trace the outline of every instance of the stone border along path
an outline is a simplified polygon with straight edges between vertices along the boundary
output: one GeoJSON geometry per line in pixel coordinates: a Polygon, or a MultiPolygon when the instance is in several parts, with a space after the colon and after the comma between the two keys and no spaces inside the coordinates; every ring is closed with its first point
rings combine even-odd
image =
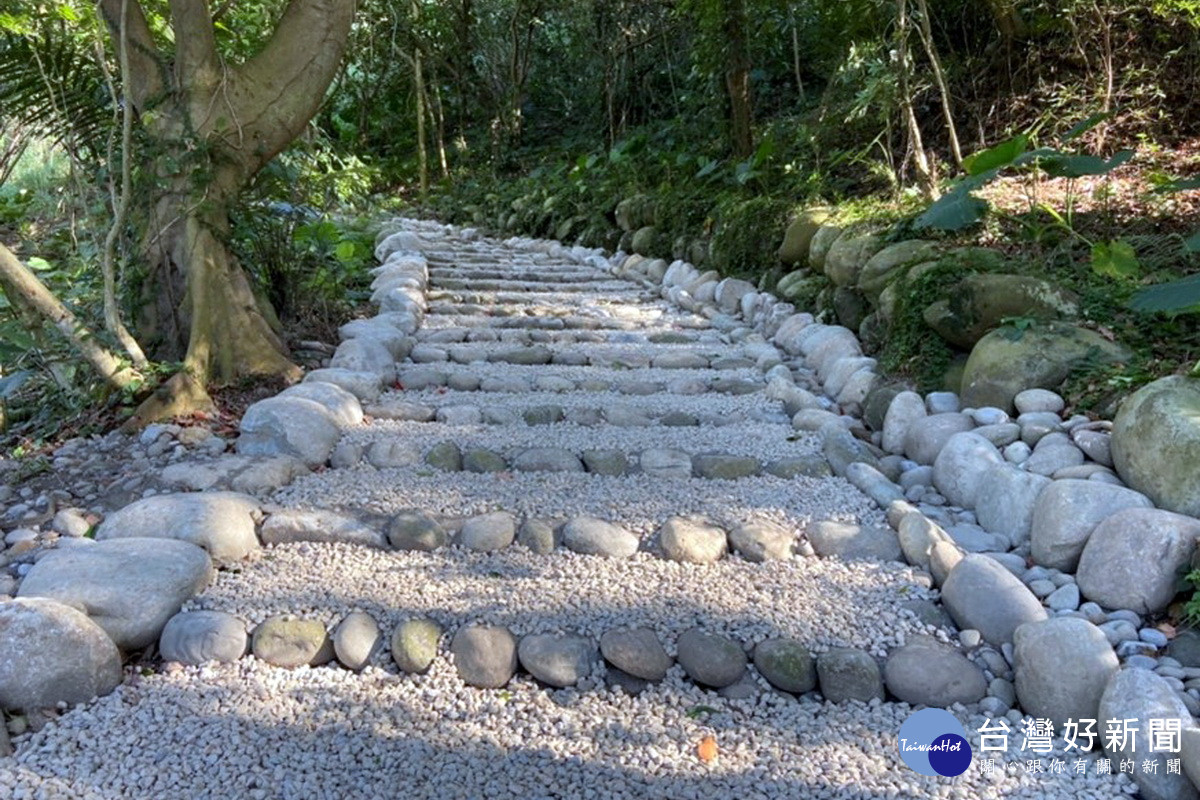
{"type": "MultiPolygon", "coordinates": [[[[407,796],[596,796],[1125,797],[1135,788],[1126,776],[1005,770],[1023,756],[997,754],[997,773],[936,782],[900,767],[894,735],[913,705],[949,706],[975,734],[985,717],[1112,718],[1180,718],[1186,770],[1195,775],[1200,650],[1144,623],[1172,599],[1175,571],[1190,560],[1200,522],[1156,509],[1112,473],[1104,425],[1060,417],[1062,398],[1037,389],[1018,396],[1016,421],[998,409],[960,409],[953,394],[878,393],[874,366],[849,330],[821,323],[747,284],[690,267],[522,239],[494,242],[470,230],[405,219],[379,241],[372,298],[380,314],[348,323],[328,367],[245,412],[236,452],[174,463],[162,479],[190,492],[150,495],[106,517],[94,536],[44,553],[0,609],[0,707],[77,707],[37,732],[17,737],[15,760],[0,760],[4,796],[227,795],[235,785],[249,796],[376,796],[409,779],[407,796]],[[157,642],[165,669],[147,679],[122,673],[119,657],[157,642]],[[693,748],[702,734],[715,733],[722,755],[701,764],[693,748]],[[229,735],[263,749],[247,760],[229,735]],[[857,416],[882,418],[871,434],[857,416]],[[309,669],[335,661],[348,670],[309,669]]],[[[1191,782],[1160,765],[1156,775],[1136,775],[1143,797],[1196,798],[1191,782]]],[[[145,433],[147,444],[176,435],[161,426],[145,433]]],[[[1146,730],[1136,736],[1136,754],[1149,753],[1146,730]]],[[[1058,739],[1050,756],[1076,759],[1058,739]]]]}

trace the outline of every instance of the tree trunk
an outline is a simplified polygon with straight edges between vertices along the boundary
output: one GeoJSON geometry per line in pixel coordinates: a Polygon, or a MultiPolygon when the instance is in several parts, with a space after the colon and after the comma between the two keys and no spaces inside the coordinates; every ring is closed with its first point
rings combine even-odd
{"type": "Polygon", "coordinates": [[[900,110],[905,123],[914,160],[914,164],[923,192],[927,199],[937,199],[938,191],[935,178],[923,144],[923,140],[914,109],[910,76],[910,62],[907,45],[907,40],[909,29],[909,19],[907,11],[907,0],[898,0],[897,9],[897,46],[900,110]]]}
{"type": "Polygon", "coordinates": [[[107,24],[118,45],[123,28],[129,39],[126,95],[141,116],[146,135],[157,155],[151,171],[160,189],[151,190],[144,248],[148,273],[143,297],[142,332],[151,334],[159,352],[183,359],[184,369],[138,412],[140,422],[164,413],[176,413],[207,400],[204,389],[209,382],[227,384],[247,376],[283,376],[293,380],[300,374],[268,320],[273,316],[255,297],[249,280],[228,248],[229,208],[246,182],[303,131],[320,106],[340,64],[355,10],[355,0],[290,0],[270,37],[253,58],[242,64],[230,64],[218,53],[213,20],[205,0],[169,0],[169,20],[175,44],[171,52],[160,51],[140,0],[99,0],[107,24]]]}
{"type": "Polygon", "coordinates": [[[952,110],[950,91],[934,43],[929,10],[926,0],[916,0],[920,16],[919,24],[917,30],[931,65],[935,81],[938,87],[951,151],[956,167],[962,168],[963,157],[952,110]]]}
{"type": "Polygon", "coordinates": [[[754,150],[752,127],[752,102],[750,86],[750,70],[751,66],[746,35],[746,12],[744,0],[725,0],[724,25],[726,56],[725,81],[730,107],[730,134],[732,150],[736,158],[743,159],[751,157],[754,150]]]}

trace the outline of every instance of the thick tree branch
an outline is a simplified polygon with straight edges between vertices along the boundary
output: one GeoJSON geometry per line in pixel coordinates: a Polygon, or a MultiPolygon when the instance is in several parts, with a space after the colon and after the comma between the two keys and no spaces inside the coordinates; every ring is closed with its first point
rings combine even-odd
{"type": "Polygon", "coordinates": [[[198,85],[208,89],[214,85],[218,74],[218,62],[213,21],[208,9],[207,0],[169,0],[171,24],[175,34],[176,55],[174,66],[177,86],[198,85]]]}
{"type": "Polygon", "coordinates": [[[98,0],[101,12],[114,42],[121,42],[121,19],[123,6],[127,15],[126,35],[128,44],[129,71],[122,78],[129,83],[125,91],[139,111],[145,111],[151,103],[163,95],[166,89],[161,58],[139,0],[129,0],[128,4],[120,0],[98,0]]]}
{"type": "Polygon", "coordinates": [[[238,69],[227,100],[246,139],[247,164],[253,172],[288,145],[301,132],[323,102],[326,90],[339,69],[356,7],[356,0],[291,0],[270,40],[259,54],[238,69]]]}
{"type": "Polygon", "coordinates": [[[92,334],[38,279],[35,274],[23,265],[10,250],[0,243],[0,287],[15,305],[19,304],[32,309],[61,332],[92,367],[100,377],[116,388],[124,388],[130,385],[137,376],[133,371],[123,366],[117,358],[94,338],[92,334]]]}

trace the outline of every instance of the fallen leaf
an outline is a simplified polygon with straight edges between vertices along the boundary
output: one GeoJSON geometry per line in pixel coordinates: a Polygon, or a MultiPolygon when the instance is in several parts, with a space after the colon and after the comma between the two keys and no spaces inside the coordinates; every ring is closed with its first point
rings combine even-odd
{"type": "Polygon", "coordinates": [[[712,761],[717,757],[718,751],[718,747],[715,739],[711,734],[701,739],[697,747],[697,754],[701,761],[708,763],[712,761]]]}

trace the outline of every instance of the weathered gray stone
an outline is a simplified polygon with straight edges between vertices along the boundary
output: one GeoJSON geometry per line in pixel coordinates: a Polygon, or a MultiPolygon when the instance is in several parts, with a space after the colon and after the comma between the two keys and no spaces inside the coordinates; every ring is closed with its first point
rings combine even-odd
{"type": "Polygon", "coordinates": [[[1143,495],[1130,489],[1089,480],[1065,479],[1054,481],[1040,493],[1034,507],[1030,536],[1031,550],[1034,561],[1043,566],[1073,572],[1088,539],[1097,525],[1115,512],[1127,508],[1152,508],[1150,500],[1143,495]]]}
{"type": "Polygon", "coordinates": [[[1176,595],[1180,579],[1189,569],[1200,534],[1200,519],[1151,508],[1129,508],[1112,514],[1097,525],[1087,540],[1079,560],[1076,580],[1083,595],[1107,608],[1129,609],[1141,614],[1156,614],[1164,610],[1176,595]]]}
{"type": "Polygon", "coordinates": [[[201,547],[219,564],[227,564],[241,559],[259,548],[254,519],[260,514],[260,503],[249,496],[232,492],[205,492],[156,495],[136,501],[111,514],[96,528],[95,537],[97,541],[125,538],[163,538],[176,539],[201,547]]]}
{"type": "Polygon", "coordinates": [[[447,544],[449,540],[449,534],[440,522],[426,513],[416,509],[408,509],[397,512],[390,521],[387,532],[388,541],[393,548],[400,550],[432,551],[447,544]]]}
{"type": "Polygon", "coordinates": [[[920,464],[932,465],[943,448],[953,435],[974,429],[974,422],[969,416],[955,412],[934,414],[912,420],[906,432],[904,440],[904,451],[910,459],[920,464]]]}
{"type": "Polygon", "coordinates": [[[1181,376],[1171,376],[1156,381],[1140,389],[1123,402],[1114,421],[1111,445],[1112,459],[1121,478],[1127,485],[1145,494],[1160,508],[1200,518],[1200,470],[1195,469],[1200,460],[1200,380],[1181,376]]]}
{"type": "Polygon", "coordinates": [[[617,476],[626,474],[629,469],[629,462],[627,456],[619,450],[603,449],[586,450],[582,454],[582,460],[587,471],[594,474],[610,476],[617,476]]]}
{"type": "Polygon", "coordinates": [[[891,529],[832,521],[819,521],[808,525],[807,537],[817,554],[823,557],[837,557],[847,560],[899,561],[902,553],[898,537],[891,529]]]}
{"type": "Polygon", "coordinates": [[[759,473],[759,463],[756,458],[748,456],[739,456],[724,454],[701,454],[692,458],[693,471],[696,476],[711,479],[733,480],[753,476],[759,473]]]}
{"type": "Polygon", "coordinates": [[[1057,730],[1069,719],[1099,719],[1100,698],[1113,674],[1119,669],[1118,659],[1103,632],[1087,620],[1075,617],[1061,616],[1018,626],[1013,635],[1015,682],[1016,692],[1023,710],[1030,715],[1052,719],[1057,730]]]}
{"type": "Polygon", "coordinates": [[[500,626],[469,625],[461,628],[456,632],[451,642],[450,649],[459,675],[468,686],[491,689],[503,687],[514,675],[518,665],[517,640],[508,629],[500,626]]]}
{"type": "Polygon", "coordinates": [[[317,542],[342,542],[378,548],[386,548],[387,542],[384,532],[356,518],[336,512],[322,509],[283,509],[270,515],[262,525],[262,539],[265,544],[276,544],[306,541],[317,542]]]}
{"type": "Polygon", "coordinates": [[[459,471],[463,468],[462,454],[458,445],[451,441],[444,441],[434,445],[425,455],[425,463],[435,468],[446,471],[459,471]]]}
{"type": "Polygon", "coordinates": [[[740,555],[748,561],[757,562],[788,559],[792,556],[792,550],[795,540],[794,533],[781,525],[767,520],[751,520],[734,527],[728,534],[729,545],[740,555]]]}
{"type": "Polygon", "coordinates": [[[493,512],[471,518],[464,523],[457,536],[456,543],[468,549],[487,552],[502,549],[512,543],[516,533],[516,521],[513,515],[507,512],[493,512]]]}
{"type": "Polygon", "coordinates": [[[307,381],[289,387],[279,394],[278,397],[298,397],[316,402],[325,407],[339,426],[348,427],[360,424],[363,420],[363,410],[358,398],[348,391],[331,383],[307,381]]]}
{"type": "Polygon", "coordinates": [[[900,700],[915,705],[919,704],[942,708],[958,703],[967,704],[977,702],[986,694],[987,682],[981,670],[957,650],[930,637],[911,637],[908,644],[890,651],[884,669],[884,679],[888,690],[900,700]]]}
{"type": "Polygon", "coordinates": [[[163,660],[195,665],[211,661],[224,662],[234,662],[246,654],[249,642],[245,621],[225,612],[211,610],[181,611],[171,618],[163,629],[159,642],[159,651],[163,660]]]}
{"type": "Polygon", "coordinates": [[[639,461],[642,471],[646,474],[657,478],[692,477],[692,460],[689,454],[681,450],[666,448],[650,448],[640,454],[639,461]]]}
{"type": "Polygon", "coordinates": [[[462,457],[462,466],[465,471],[477,473],[487,473],[502,472],[508,469],[507,463],[501,455],[490,450],[479,448],[471,448],[464,451],[462,457]]]}
{"type": "Polygon", "coordinates": [[[687,563],[712,563],[723,557],[727,550],[726,532],[710,520],[694,517],[671,517],[663,523],[659,530],[659,542],[664,557],[670,560],[687,563]]]}
{"type": "Polygon", "coordinates": [[[614,629],[603,634],[600,640],[601,653],[608,662],[624,672],[643,680],[660,681],[675,661],[666,652],[654,631],[643,628],[635,629],[614,629]]]}
{"type": "Polygon", "coordinates": [[[735,683],[745,671],[747,660],[745,652],[739,644],[723,636],[704,633],[698,629],[692,628],[682,634],[677,643],[677,659],[688,675],[698,683],[715,688],[721,688],[735,683]]]}
{"type": "Polygon", "coordinates": [[[1032,524],[1034,507],[1039,495],[1051,482],[1049,478],[1023,471],[1010,464],[1005,463],[992,466],[981,477],[975,504],[975,513],[979,524],[987,530],[1004,536],[1013,546],[1019,546],[1028,542],[1032,524]]]}
{"type": "Polygon", "coordinates": [[[884,681],[878,664],[868,652],[853,648],[833,648],[816,658],[816,669],[821,693],[828,702],[838,703],[853,700],[865,703],[884,698],[884,681]]]}
{"type": "Polygon", "coordinates": [[[1151,747],[1150,720],[1178,720],[1181,728],[1192,728],[1196,723],[1187,708],[1166,679],[1146,669],[1124,669],[1116,673],[1109,682],[1100,700],[1098,720],[1138,720],[1137,724],[1130,726],[1132,733],[1126,737],[1104,737],[1105,752],[1115,762],[1129,757],[1140,763],[1148,760],[1157,764],[1153,770],[1135,770],[1133,776],[1143,800],[1197,800],[1200,795],[1185,774],[1170,774],[1165,761],[1179,757],[1177,753],[1151,747]]]}
{"type": "Polygon", "coordinates": [[[112,641],[99,626],[79,610],[50,599],[30,596],[0,603],[0,680],[0,709],[31,710],[56,707],[57,703],[78,704],[109,693],[120,684],[122,677],[120,654],[112,641]]]}
{"type": "Polygon", "coordinates": [[[951,504],[965,508],[975,508],[977,496],[981,491],[988,492],[990,488],[983,484],[982,478],[989,468],[1004,463],[1002,455],[991,442],[971,432],[962,432],[950,437],[935,459],[933,478],[935,487],[951,504]]]}
{"type": "Polygon", "coordinates": [[[960,628],[978,630],[985,640],[997,647],[1010,641],[1017,627],[1028,622],[1038,622],[1047,618],[1047,612],[1037,598],[1024,583],[994,559],[978,554],[967,554],[950,572],[942,587],[942,602],[960,628]]]}
{"type": "Polygon", "coordinates": [[[561,448],[543,447],[525,449],[514,458],[513,467],[516,471],[538,472],[584,472],[584,466],[577,456],[570,452],[561,448]]]}
{"type": "Polygon", "coordinates": [[[554,687],[561,688],[577,684],[581,679],[589,677],[598,659],[597,645],[590,639],[583,636],[547,634],[531,634],[522,638],[518,647],[518,656],[521,666],[540,681],[554,687]]]}
{"type": "Polygon", "coordinates": [[[639,543],[637,536],[624,528],[609,522],[592,517],[580,516],[569,521],[562,529],[562,543],[568,549],[581,554],[598,555],[615,558],[629,558],[637,551],[639,543]]]}
{"type": "Polygon", "coordinates": [[[382,637],[378,623],[369,615],[363,612],[352,612],[339,623],[332,638],[332,643],[337,660],[348,669],[359,671],[370,663],[371,658],[381,645],[382,637]]]}
{"type": "Polygon", "coordinates": [[[44,597],[84,610],[109,636],[123,651],[139,649],[157,641],[167,621],[179,611],[183,603],[206,587],[214,574],[211,561],[202,549],[186,542],[169,539],[129,538],[99,542],[89,547],[52,550],[35,563],[22,582],[18,591],[19,597],[44,597]]]}
{"type": "Polygon", "coordinates": [[[373,442],[367,449],[366,458],[369,463],[378,469],[399,468],[411,466],[420,463],[422,456],[418,447],[412,442],[396,439],[381,439],[373,442]]]}
{"type": "Polygon", "coordinates": [[[517,534],[517,542],[537,554],[543,555],[551,553],[556,545],[555,526],[547,520],[535,518],[528,518],[522,522],[517,534]]]}

